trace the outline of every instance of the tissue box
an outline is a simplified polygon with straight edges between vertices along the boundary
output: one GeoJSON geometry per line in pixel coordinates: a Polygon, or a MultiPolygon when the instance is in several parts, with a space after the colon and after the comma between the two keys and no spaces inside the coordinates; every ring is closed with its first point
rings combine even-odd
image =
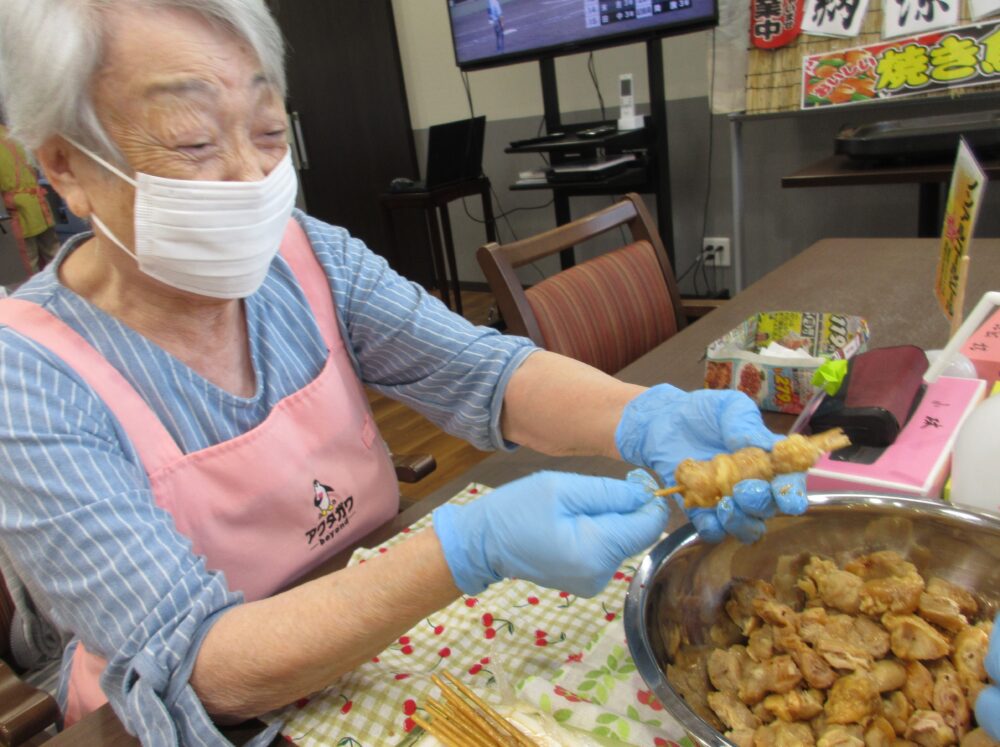
{"type": "Polygon", "coordinates": [[[979,379],[939,377],[934,383],[928,384],[921,401],[893,443],[883,449],[868,447],[851,447],[833,455],[824,455],[807,474],[807,489],[814,492],[850,490],[867,490],[916,497],[940,497],[949,471],[951,454],[958,429],[968,415],[983,398],[986,388],[985,382],[979,379]],[[852,462],[836,458],[846,452],[851,455],[852,462]]]}
{"type": "Polygon", "coordinates": [[[973,364],[979,377],[985,380],[990,384],[1000,380],[1000,310],[998,310],[981,325],[962,346],[961,351],[973,364]]]}
{"type": "Polygon", "coordinates": [[[758,313],[709,345],[707,352],[705,387],[716,389],[736,388],[751,396],[762,409],[795,414],[800,412],[813,395],[812,375],[825,358],[845,359],[866,349],[869,336],[868,324],[861,317],[829,313],[776,311],[758,313]],[[805,350],[810,358],[763,356],[757,351],[773,342],[793,350],[805,350]]]}

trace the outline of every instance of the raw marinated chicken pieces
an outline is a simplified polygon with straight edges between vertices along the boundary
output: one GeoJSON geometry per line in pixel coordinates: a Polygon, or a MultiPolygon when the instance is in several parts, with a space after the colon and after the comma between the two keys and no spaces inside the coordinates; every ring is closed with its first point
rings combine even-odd
{"type": "Polygon", "coordinates": [[[780,559],[774,581],[735,579],[724,607],[726,617],[714,626],[709,637],[717,645],[691,646],[676,625],[663,632],[674,662],[667,668],[669,681],[695,711],[739,747],[945,747],[1000,747],[975,723],[974,703],[988,681],[984,663],[994,613],[967,591],[936,576],[925,580],[914,565],[895,552],[874,552],[840,565],[818,556],[787,556],[780,559]]]}

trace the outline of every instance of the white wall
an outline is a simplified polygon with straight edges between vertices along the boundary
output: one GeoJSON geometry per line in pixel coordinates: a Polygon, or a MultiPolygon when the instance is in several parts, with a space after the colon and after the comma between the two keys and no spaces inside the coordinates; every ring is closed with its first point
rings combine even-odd
{"type": "MultiPolygon", "coordinates": [[[[833,153],[833,137],[841,126],[917,114],[882,106],[834,108],[829,111],[746,121],[743,127],[744,283],[752,282],[823,237],[915,236],[917,209],[917,185],[782,189],[781,178],[833,153]]],[[[725,116],[708,114],[707,50],[710,31],[664,39],[665,94],[673,103],[668,114],[674,228],[675,270],[681,275],[700,251],[701,236],[732,236],[729,127],[725,116]]],[[[552,208],[543,206],[549,192],[507,190],[520,169],[541,167],[540,159],[503,154],[509,140],[535,135],[543,109],[537,63],[523,63],[469,74],[477,114],[486,114],[489,121],[484,165],[504,210],[516,212],[500,223],[501,240],[537,233],[555,225],[552,208]]],[[[393,0],[411,115],[422,163],[428,126],[469,116],[464,90],[453,56],[446,0],[393,0]]],[[[594,58],[609,118],[617,116],[617,75],[632,71],[640,107],[649,100],[643,44],[597,50],[594,58]]],[[[587,69],[586,53],[557,59],[560,108],[567,122],[596,119],[597,100],[587,69]]],[[[451,211],[461,280],[483,281],[473,252],[485,240],[482,225],[468,219],[464,210],[480,211],[471,199],[466,206],[454,202],[451,211]]],[[[977,228],[977,236],[1000,236],[1000,190],[989,191],[977,228]]],[[[930,102],[921,114],[959,113],[994,106],[991,99],[965,105],[962,98],[930,102]]],[[[578,216],[607,204],[611,198],[573,198],[573,215],[578,216]]],[[[527,272],[532,281],[558,267],[555,263],[543,264],[542,270],[527,272]]],[[[716,270],[719,286],[726,286],[730,272],[716,270]]],[[[681,285],[689,293],[692,289],[690,275],[681,285]]],[[[578,248],[578,258],[591,256],[578,248]]]]}
{"type": "MultiPolygon", "coordinates": [[[[475,114],[486,114],[488,123],[483,165],[497,193],[494,210],[512,212],[498,227],[502,242],[544,231],[555,225],[553,208],[544,206],[551,195],[543,191],[511,192],[506,187],[516,180],[518,170],[543,166],[538,156],[511,156],[502,152],[508,141],[537,135],[543,106],[538,62],[528,62],[469,73],[475,114]]],[[[702,160],[707,151],[707,70],[708,32],[696,32],[663,40],[666,98],[684,104],[671,121],[671,151],[677,150],[675,215],[678,267],[686,267],[700,244],[703,186],[709,168],[702,160]]],[[[468,117],[469,110],[461,75],[455,63],[446,0],[392,0],[412,123],[416,136],[419,163],[425,159],[427,128],[434,124],[468,117]]],[[[608,120],[618,116],[617,81],[620,74],[630,71],[634,76],[636,100],[640,113],[648,112],[649,93],[644,43],[602,49],[595,52],[595,66],[608,120]]],[[[599,103],[587,66],[587,53],[556,58],[556,73],[563,122],[594,121],[600,117],[599,103]]],[[[450,212],[454,232],[459,275],[462,281],[484,282],[473,252],[485,239],[482,225],[469,219],[467,211],[480,213],[476,200],[452,204],[450,212]]],[[[573,198],[571,208],[575,217],[608,205],[611,198],[573,198]]],[[[526,282],[558,270],[555,259],[524,271],[526,282]]],[[[605,249],[600,241],[576,249],[578,259],[585,259],[605,249]]],[[[725,154],[720,154],[714,166],[726,166],[725,154]]],[[[646,196],[651,211],[655,209],[654,197],[646,196]]]]}
{"type": "MultiPolygon", "coordinates": [[[[414,130],[422,130],[433,124],[467,117],[468,109],[460,73],[455,63],[446,0],[392,0],[412,122],[414,130]]],[[[469,73],[476,114],[486,114],[489,121],[540,116],[543,110],[538,63],[530,62],[469,73]]],[[[664,60],[667,99],[679,99],[707,96],[707,32],[699,32],[664,40],[664,60]]],[[[633,72],[638,103],[649,101],[644,45],[634,44],[595,51],[595,61],[600,87],[611,118],[617,114],[617,78],[622,73],[633,72]]],[[[587,54],[579,54],[558,58],[556,67],[561,111],[567,112],[596,109],[598,102],[587,68],[587,54]]]]}

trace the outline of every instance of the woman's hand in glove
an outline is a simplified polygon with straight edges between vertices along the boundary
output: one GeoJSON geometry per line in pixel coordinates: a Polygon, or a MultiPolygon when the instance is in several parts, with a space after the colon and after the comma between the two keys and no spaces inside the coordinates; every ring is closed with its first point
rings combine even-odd
{"type": "MultiPolygon", "coordinates": [[[[744,447],[753,446],[769,451],[781,439],[766,427],[755,403],[743,393],[730,390],[700,390],[688,392],[661,383],[628,402],[616,431],[616,444],[623,459],[633,464],[655,470],[668,486],[675,484],[674,471],[683,459],[708,460],[719,453],[734,452],[744,447]]],[[[708,541],[720,541],[728,532],[745,542],[753,542],[765,532],[764,520],[779,512],[801,515],[807,507],[804,473],[777,475],[772,481],[744,480],[734,486],[733,495],[724,497],[714,509],[685,510],[701,537],[708,541]]]]}
{"type": "Polygon", "coordinates": [[[467,594],[477,594],[490,584],[505,578],[518,578],[587,598],[601,592],[623,561],[651,546],[665,529],[670,515],[667,502],[651,496],[640,484],[613,479],[555,472],[542,472],[511,482],[466,505],[444,505],[433,512],[433,524],[456,585],[467,594]]]}
{"type": "Polygon", "coordinates": [[[976,718],[979,726],[985,730],[995,740],[1000,741],[1000,687],[996,686],[1000,683],[1000,614],[995,619],[989,647],[985,660],[985,667],[990,678],[994,684],[982,691],[975,703],[976,718]]]}

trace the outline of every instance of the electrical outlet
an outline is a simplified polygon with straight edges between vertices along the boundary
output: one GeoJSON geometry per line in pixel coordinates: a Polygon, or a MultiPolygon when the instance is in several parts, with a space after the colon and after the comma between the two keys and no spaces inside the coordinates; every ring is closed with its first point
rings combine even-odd
{"type": "Polygon", "coordinates": [[[707,237],[703,239],[703,253],[707,253],[711,256],[712,262],[716,267],[731,267],[730,239],[725,237],[707,237]]]}

